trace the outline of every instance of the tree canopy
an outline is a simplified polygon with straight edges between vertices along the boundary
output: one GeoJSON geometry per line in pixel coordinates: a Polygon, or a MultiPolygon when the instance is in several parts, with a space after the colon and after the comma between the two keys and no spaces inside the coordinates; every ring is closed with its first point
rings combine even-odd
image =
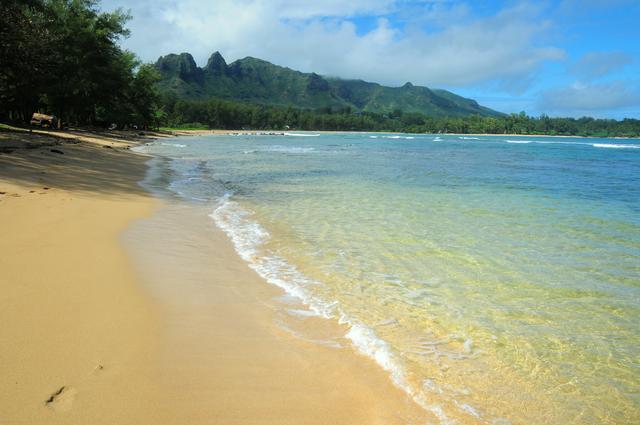
{"type": "Polygon", "coordinates": [[[4,17],[0,23],[0,119],[27,122],[34,111],[54,114],[63,120],[77,124],[135,123],[141,125],[153,125],[157,98],[154,86],[159,78],[153,67],[142,66],[132,53],[121,49],[118,42],[129,34],[125,26],[130,16],[120,9],[110,12],[100,12],[95,0],[11,0],[0,3],[0,14],[4,17]]]}
{"type": "Polygon", "coordinates": [[[166,93],[162,95],[163,115],[162,122],[171,127],[231,129],[244,129],[282,130],[287,128],[305,130],[370,131],[387,131],[421,133],[498,134],[549,135],[571,135],[605,137],[640,137],[640,120],[630,119],[619,121],[607,119],[581,118],[551,118],[545,115],[538,117],[530,117],[523,112],[501,117],[484,117],[477,115],[465,117],[434,117],[416,113],[404,113],[400,109],[388,114],[368,112],[354,112],[348,108],[336,108],[325,107],[312,110],[279,106],[263,105],[216,99],[204,101],[179,100],[174,93],[166,93]]]}

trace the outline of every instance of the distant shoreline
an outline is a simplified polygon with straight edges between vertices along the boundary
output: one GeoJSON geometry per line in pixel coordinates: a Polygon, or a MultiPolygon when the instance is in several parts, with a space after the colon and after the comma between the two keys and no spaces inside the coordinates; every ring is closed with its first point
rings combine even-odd
{"type": "Polygon", "coordinates": [[[401,134],[419,135],[440,136],[475,137],[535,137],[558,138],[608,139],[635,140],[640,140],[638,137],[625,137],[619,136],[605,137],[570,135],[554,135],[532,134],[506,134],[468,133],[414,133],[392,132],[362,131],[343,131],[321,130],[225,130],[221,129],[201,130],[188,130],[172,129],[167,131],[176,136],[205,135],[240,135],[244,134],[251,135],[283,135],[286,133],[308,133],[331,134],[401,134]]]}

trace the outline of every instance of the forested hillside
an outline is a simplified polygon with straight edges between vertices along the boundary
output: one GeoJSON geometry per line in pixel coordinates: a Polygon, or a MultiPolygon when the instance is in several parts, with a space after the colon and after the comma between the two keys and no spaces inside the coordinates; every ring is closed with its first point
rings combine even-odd
{"type": "Polygon", "coordinates": [[[360,80],[348,80],[324,77],[314,73],[304,73],[279,66],[263,60],[249,57],[228,64],[219,52],[215,52],[203,68],[198,67],[190,53],[172,54],[161,57],[155,64],[162,77],[159,86],[161,91],[174,93],[179,99],[198,100],[217,98],[264,104],[314,109],[324,107],[344,109],[349,108],[353,111],[366,112],[391,113],[395,111],[416,112],[435,117],[460,117],[472,115],[489,116],[499,116],[503,114],[479,105],[475,100],[461,97],[444,90],[435,90],[407,83],[401,87],[388,87],[360,80]]]}

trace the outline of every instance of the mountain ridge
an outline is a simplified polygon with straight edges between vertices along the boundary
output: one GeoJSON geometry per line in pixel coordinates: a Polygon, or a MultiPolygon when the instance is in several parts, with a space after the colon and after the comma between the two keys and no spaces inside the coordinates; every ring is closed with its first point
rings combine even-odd
{"type": "Polygon", "coordinates": [[[413,85],[410,81],[400,87],[390,87],[358,79],[345,79],[323,76],[314,72],[306,73],[270,63],[265,60],[249,56],[228,64],[222,55],[216,51],[209,58],[204,68],[198,67],[192,55],[188,53],[160,56],[155,65],[161,76],[158,86],[161,92],[172,93],[181,99],[204,100],[212,97],[246,102],[314,109],[323,108],[350,109],[356,112],[367,112],[390,113],[400,110],[406,113],[416,112],[435,117],[451,116],[458,117],[473,115],[488,116],[500,116],[505,115],[480,105],[474,100],[462,97],[445,90],[413,85]]]}

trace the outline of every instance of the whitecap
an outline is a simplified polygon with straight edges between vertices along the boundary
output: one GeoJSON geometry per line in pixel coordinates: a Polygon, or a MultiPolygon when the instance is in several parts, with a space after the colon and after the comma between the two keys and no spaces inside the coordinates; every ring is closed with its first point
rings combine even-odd
{"type": "Polygon", "coordinates": [[[392,136],[382,136],[383,138],[392,139],[400,139],[411,140],[416,138],[412,136],[404,136],[398,135],[394,135],[392,136]]]}
{"type": "Polygon", "coordinates": [[[626,149],[638,149],[640,148],[640,144],[636,145],[626,144],[609,144],[595,143],[591,146],[598,148],[605,148],[626,149]]]}
{"type": "Polygon", "coordinates": [[[316,134],[300,133],[291,133],[288,132],[283,134],[287,136],[298,137],[316,137],[320,136],[320,134],[316,134]]]}
{"type": "Polygon", "coordinates": [[[287,146],[278,145],[274,145],[266,148],[262,151],[269,152],[285,153],[294,154],[299,154],[313,152],[315,149],[311,147],[287,146]]]}
{"type": "Polygon", "coordinates": [[[186,146],[187,145],[176,143],[171,143],[161,142],[160,145],[167,146],[177,147],[181,148],[185,148],[186,146]]]}

